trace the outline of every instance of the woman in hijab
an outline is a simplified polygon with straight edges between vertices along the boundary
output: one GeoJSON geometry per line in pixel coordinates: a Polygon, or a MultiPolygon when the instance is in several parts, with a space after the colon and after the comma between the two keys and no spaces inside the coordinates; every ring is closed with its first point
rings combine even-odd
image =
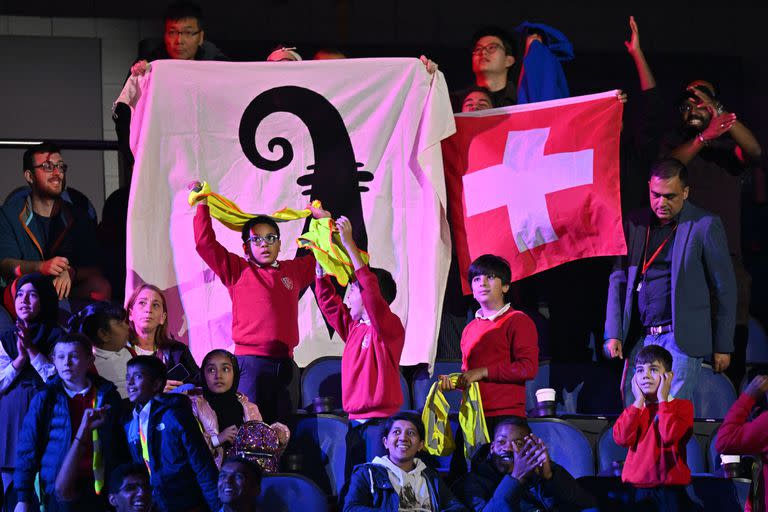
{"type": "Polygon", "coordinates": [[[0,431],[2,435],[0,445],[0,467],[2,471],[3,490],[6,490],[11,481],[15,464],[17,437],[33,396],[56,371],[48,356],[56,339],[64,333],[57,323],[58,307],[58,296],[50,277],[37,273],[23,275],[17,282],[14,303],[16,318],[15,326],[0,334],[0,431]]]}
{"type": "MultiPolygon", "coordinates": [[[[194,414],[202,426],[204,436],[213,454],[218,467],[233,448],[235,439],[240,426],[249,421],[263,421],[258,406],[248,401],[246,396],[237,392],[240,375],[240,370],[236,357],[228,351],[216,348],[205,356],[201,365],[202,392],[189,395],[192,400],[194,414]]],[[[290,437],[290,431],[284,424],[275,423],[270,426],[277,434],[281,451],[286,446],[290,437]]]]}

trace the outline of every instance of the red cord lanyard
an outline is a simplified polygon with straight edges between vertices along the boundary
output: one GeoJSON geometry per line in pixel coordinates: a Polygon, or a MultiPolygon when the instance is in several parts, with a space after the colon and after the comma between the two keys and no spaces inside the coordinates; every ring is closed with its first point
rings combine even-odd
{"type": "Polygon", "coordinates": [[[647,229],[643,264],[641,272],[641,276],[644,277],[648,269],[658,256],[670,239],[674,234],[677,228],[678,224],[676,222],[671,231],[649,259],[647,257],[647,253],[650,235],[650,225],[647,229]]]}

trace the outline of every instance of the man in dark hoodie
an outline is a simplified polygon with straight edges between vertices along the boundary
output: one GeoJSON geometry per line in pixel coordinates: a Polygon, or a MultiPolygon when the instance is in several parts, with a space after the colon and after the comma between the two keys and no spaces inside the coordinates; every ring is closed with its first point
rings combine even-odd
{"type": "Polygon", "coordinates": [[[164,512],[176,512],[206,510],[218,510],[221,505],[218,498],[216,466],[193,414],[189,398],[180,394],[161,394],[166,382],[166,368],[161,360],[153,356],[137,356],[127,363],[126,387],[129,399],[134,407],[133,413],[124,424],[132,462],[145,464],[149,472],[154,502],[158,510],[164,512]]]}
{"type": "Polygon", "coordinates": [[[458,497],[473,510],[489,512],[496,511],[578,510],[597,510],[597,505],[593,497],[581,488],[572,476],[563,468],[550,460],[547,448],[542,441],[533,435],[525,419],[512,417],[499,423],[495,430],[489,454],[482,450],[476,454],[472,471],[456,483],[454,489],[458,497]]]}

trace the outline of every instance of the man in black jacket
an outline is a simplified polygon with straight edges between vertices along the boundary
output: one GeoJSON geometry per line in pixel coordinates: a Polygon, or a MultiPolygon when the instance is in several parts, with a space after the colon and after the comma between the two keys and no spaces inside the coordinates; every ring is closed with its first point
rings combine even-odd
{"type": "Polygon", "coordinates": [[[551,461],[547,448],[542,441],[532,433],[525,419],[513,417],[500,422],[495,430],[493,440],[489,446],[490,452],[482,449],[475,455],[472,471],[456,483],[454,491],[459,498],[473,510],[489,512],[504,511],[569,510],[598,510],[594,498],[581,488],[575,480],[565,469],[551,461]]]}

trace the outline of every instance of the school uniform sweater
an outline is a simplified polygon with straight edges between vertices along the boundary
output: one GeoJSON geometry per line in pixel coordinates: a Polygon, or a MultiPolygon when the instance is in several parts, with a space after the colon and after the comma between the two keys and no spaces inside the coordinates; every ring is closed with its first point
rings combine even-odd
{"type": "Polygon", "coordinates": [[[298,320],[298,308],[299,292],[311,284],[314,274],[314,257],[310,255],[278,262],[277,266],[262,267],[228,251],[216,239],[208,206],[200,204],[197,209],[194,221],[194,232],[197,252],[227,288],[232,301],[232,334],[236,355],[252,355],[279,358],[293,357],[293,350],[299,343],[298,320]]]}
{"type": "Polygon", "coordinates": [[[488,319],[476,318],[465,327],[461,337],[462,371],[484,367],[488,369],[488,377],[479,383],[484,413],[487,417],[507,415],[526,416],[526,404],[525,382],[534,378],[538,370],[538,340],[536,328],[532,320],[522,312],[509,308],[501,314],[488,319]]]}
{"type": "Polygon", "coordinates": [[[678,485],[688,485],[691,481],[691,472],[686,461],[686,446],[693,432],[693,403],[681,398],[659,404],[648,404],[640,410],[633,405],[624,410],[614,425],[613,430],[614,439],[618,445],[630,448],[622,472],[622,481],[643,488],[678,485]]]}
{"type": "Polygon", "coordinates": [[[370,321],[353,321],[348,308],[343,303],[328,276],[317,279],[315,290],[319,306],[325,317],[345,343],[342,359],[342,404],[351,419],[378,418],[389,417],[400,409],[403,399],[400,383],[399,363],[404,344],[405,331],[401,321],[391,310],[381,294],[376,277],[367,266],[355,271],[361,290],[362,301],[370,321]]]}

